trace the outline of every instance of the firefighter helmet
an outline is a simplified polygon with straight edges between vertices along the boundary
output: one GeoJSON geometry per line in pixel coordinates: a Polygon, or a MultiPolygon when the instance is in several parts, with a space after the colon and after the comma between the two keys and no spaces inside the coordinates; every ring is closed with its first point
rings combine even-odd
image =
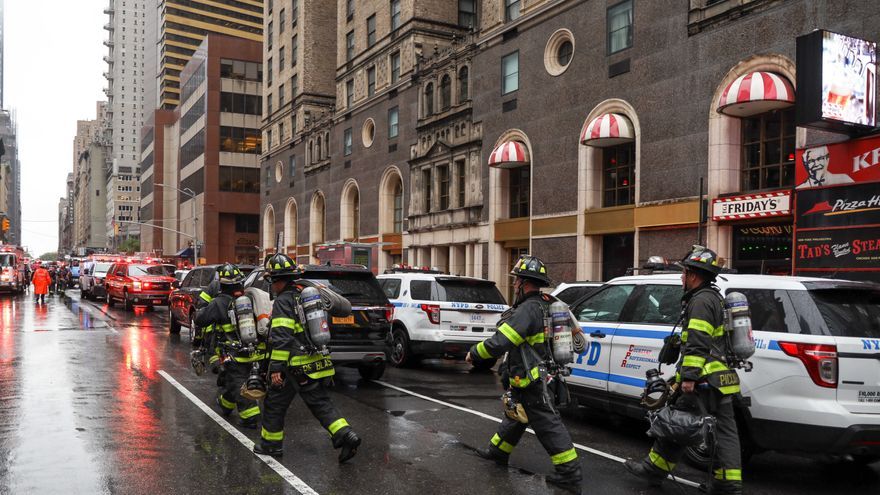
{"type": "Polygon", "coordinates": [[[692,249],[678,264],[684,268],[698,270],[713,279],[722,271],[722,262],[714,251],[699,245],[694,245],[692,249]]]}
{"type": "Polygon", "coordinates": [[[511,276],[529,279],[538,284],[545,287],[551,285],[551,281],[547,274],[546,266],[542,260],[536,256],[526,255],[522,255],[514,265],[510,273],[511,276]]]}
{"type": "Polygon", "coordinates": [[[295,277],[301,275],[302,271],[295,261],[288,256],[282,253],[278,253],[270,257],[265,264],[265,277],[271,280],[284,278],[295,277]]]}
{"type": "Polygon", "coordinates": [[[218,277],[220,285],[233,285],[240,284],[244,281],[245,277],[244,275],[236,265],[230,263],[226,263],[217,268],[218,277]]]}

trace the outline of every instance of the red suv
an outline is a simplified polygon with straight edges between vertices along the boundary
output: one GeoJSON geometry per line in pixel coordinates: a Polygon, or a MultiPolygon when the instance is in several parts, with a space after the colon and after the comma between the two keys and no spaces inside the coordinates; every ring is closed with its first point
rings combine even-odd
{"type": "Polygon", "coordinates": [[[154,264],[132,261],[114,263],[107,273],[105,283],[107,294],[107,304],[112,307],[117,300],[121,302],[126,310],[130,310],[135,305],[143,305],[149,308],[156,306],[166,306],[169,302],[169,296],[172,290],[173,275],[175,267],[172,265],[154,264]]]}

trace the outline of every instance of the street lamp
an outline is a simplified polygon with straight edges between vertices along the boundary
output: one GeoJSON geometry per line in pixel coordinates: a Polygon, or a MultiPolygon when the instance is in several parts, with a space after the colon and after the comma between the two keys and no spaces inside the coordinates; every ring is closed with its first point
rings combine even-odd
{"type": "Polygon", "coordinates": [[[181,189],[175,186],[161,183],[154,183],[154,186],[156,186],[173,189],[190,197],[192,201],[191,203],[192,209],[192,216],[194,229],[193,234],[194,266],[198,266],[198,234],[197,236],[198,221],[196,215],[196,207],[195,202],[196,194],[192,189],[188,188],[181,189]]]}

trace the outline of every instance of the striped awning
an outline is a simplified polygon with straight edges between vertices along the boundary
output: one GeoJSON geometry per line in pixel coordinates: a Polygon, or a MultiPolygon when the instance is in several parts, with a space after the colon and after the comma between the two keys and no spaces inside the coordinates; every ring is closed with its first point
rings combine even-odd
{"type": "Polygon", "coordinates": [[[494,149],[489,158],[488,164],[492,167],[503,168],[512,168],[524,165],[529,164],[530,160],[525,144],[519,141],[512,140],[510,141],[505,141],[500,144],[494,149]]]}
{"type": "Polygon", "coordinates": [[[604,147],[626,143],[633,141],[635,136],[634,130],[631,122],[628,118],[620,114],[612,113],[607,113],[593,119],[586,127],[581,136],[581,143],[585,145],[596,147],[604,147]]]}
{"type": "Polygon", "coordinates": [[[785,108],[795,104],[795,92],[790,82],[784,77],[774,73],[757,71],[742,75],[733,81],[722,93],[718,103],[717,111],[724,114],[735,117],[746,117],[776,109],[785,108]]]}

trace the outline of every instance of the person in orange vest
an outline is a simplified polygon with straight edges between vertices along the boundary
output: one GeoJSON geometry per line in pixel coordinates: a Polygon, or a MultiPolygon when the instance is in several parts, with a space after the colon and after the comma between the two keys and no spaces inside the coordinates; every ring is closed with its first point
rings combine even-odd
{"type": "Polygon", "coordinates": [[[45,296],[48,292],[49,285],[51,284],[51,278],[49,272],[39,264],[33,275],[32,282],[34,286],[35,302],[45,304],[45,296]]]}

